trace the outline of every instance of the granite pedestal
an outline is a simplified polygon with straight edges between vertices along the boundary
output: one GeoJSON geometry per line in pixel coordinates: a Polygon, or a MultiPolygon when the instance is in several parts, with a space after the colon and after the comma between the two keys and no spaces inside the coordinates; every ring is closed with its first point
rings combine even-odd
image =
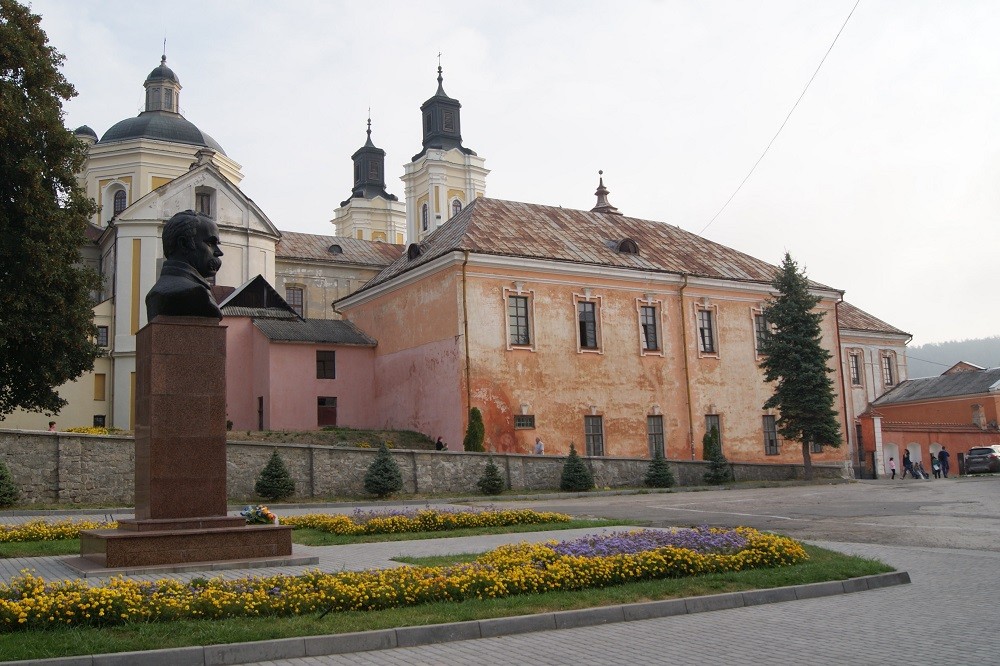
{"type": "Polygon", "coordinates": [[[137,333],[135,416],[135,518],[121,521],[118,530],[92,530],[81,533],[81,557],[108,568],[145,566],[260,557],[283,557],[291,555],[291,527],[271,525],[246,526],[244,518],[227,516],[226,469],[226,330],[213,318],[159,316],[137,333]]]}

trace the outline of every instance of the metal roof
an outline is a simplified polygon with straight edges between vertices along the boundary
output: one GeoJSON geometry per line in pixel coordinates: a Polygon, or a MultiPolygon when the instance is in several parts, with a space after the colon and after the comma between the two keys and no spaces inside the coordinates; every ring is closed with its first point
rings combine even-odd
{"type": "Polygon", "coordinates": [[[139,116],[120,121],[107,130],[98,143],[102,145],[113,142],[144,138],[201,146],[210,148],[225,156],[225,151],[217,141],[179,114],[167,111],[143,111],[139,116]]]}
{"type": "Polygon", "coordinates": [[[972,371],[934,377],[907,380],[874,401],[871,405],[875,406],[951,397],[979,395],[1000,390],[1000,367],[981,371],[972,371]]]}
{"type": "Polygon", "coordinates": [[[896,334],[909,336],[910,334],[883,321],[847,302],[842,300],[837,306],[839,328],[854,330],[896,334]]]}
{"type": "Polygon", "coordinates": [[[269,340],[283,342],[306,342],[351,345],[376,346],[376,341],[367,335],[350,322],[345,320],[333,320],[317,319],[295,320],[261,319],[254,318],[253,323],[269,340]]]}
{"type": "Polygon", "coordinates": [[[370,266],[376,268],[388,266],[403,253],[403,246],[387,243],[368,241],[347,237],[319,235],[282,231],[280,239],[276,246],[276,257],[282,259],[296,259],[317,260],[327,262],[370,266]],[[340,247],[340,252],[330,251],[333,246],[340,247]]]}
{"type": "MultiPolygon", "coordinates": [[[[485,198],[478,198],[421,243],[419,256],[411,260],[405,255],[380,273],[362,289],[370,288],[455,250],[484,254],[560,261],[654,272],[663,272],[713,278],[770,284],[778,270],[776,266],[668,224],[625,216],[485,198]],[[632,239],[640,249],[638,254],[618,252],[619,245],[623,239],[632,239]]],[[[815,282],[809,282],[814,288],[831,289],[815,282]]]]}

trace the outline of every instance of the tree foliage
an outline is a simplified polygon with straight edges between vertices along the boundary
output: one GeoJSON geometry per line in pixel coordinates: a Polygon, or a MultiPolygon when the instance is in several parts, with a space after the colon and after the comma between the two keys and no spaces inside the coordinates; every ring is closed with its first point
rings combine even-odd
{"type": "Polygon", "coordinates": [[[49,45],[39,18],[15,0],[0,0],[0,239],[0,418],[18,408],[55,414],[67,402],[53,389],[91,369],[100,349],[95,345],[91,293],[99,287],[96,272],[81,265],[80,249],[86,241],[84,233],[94,206],[76,179],[85,158],[84,145],[63,126],[62,102],[77,94],[58,69],[65,58],[49,45]]]}
{"type": "Polygon", "coordinates": [[[255,492],[261,497],[269,501],[275,501],[287,498],[295,492],[295,484],[280,454],[274,449],[269,460],[258,477],[255,484],[255,492]]]}
{"type": "Polygon", "coordinates": [[[763,357],[760,366],[764,371],[766,381],[774,383],[774,393],[764,405],[764,409],[778,409],[780,414],[776,423],[779,434],[786,440],[799,441],[802,447],[806,478],[812,478],[810,443],[839,447],[841,440],[833,383],[830,375],[834,371],[827,365],[832,355],[822,344],[821,324],[825,313],[813,311],[821,298],[810,293],[808,278],[787,252],[780,270],[772,284],[778,295],[769,299],[763,310],[764,316],[771,328],[762,341],[760,352],[763,357]]]}
{"type": "Polygon", "coordinates": [[[373,461],[367,470],[364,479],[364,487],[367,492],[381,499],[401,490],[403,486],[401,471],[386,445],[381,443],[373,461]]]}
{"type": "Polygon", "coordinates": [[[676,482],[668,463],[658,448],[649,464],[644,480],[644,484],[648,487],[655,488],[669,488],[675,485],[676,482]]]}
{"type": "Polygon", "coordinates": [[[485,428],[481,411],[476,407],[472,407],[469,413],[469,421],[466,434],[462,444],[465,451],[480,452],[484,452],[485,428]]]}
{"type": "Polygon", "coordinates": [[[9,470],[4,462],[0,460],[0,508],[6,508],[14,505],[19,498],[19,490],[9,470]]]}
{"type": "Polygon", "coordinates": [[[717,428],[713,425],[703,438],[703,458],[709,462],[708,471],[702,476],[705,482],[712,485],[717,485],[734,481],[734,476],[730,465],[722,450],[720,434],[717,428]]]}
{"type": "Polygon", "coordinates": [[[477,482],[477,486],[482,493],[486,495],[497,495],[503,492],[506,484],[502,475],[498,467],[490,455],[487,464],[477,482]]]}
{"type": "Polygon", "coordinates": [[[594,488],[594,481],[591,471],[577,453],[574,444],[571,442],[569,454],[562,470],[560,484],[560,489],[564,491],[588,491],[594,488]]]}

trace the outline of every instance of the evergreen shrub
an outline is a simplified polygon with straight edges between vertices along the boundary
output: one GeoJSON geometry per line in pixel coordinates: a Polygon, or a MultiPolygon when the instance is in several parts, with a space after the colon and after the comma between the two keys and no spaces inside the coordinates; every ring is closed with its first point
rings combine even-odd
{"type": "Polygon", "coordinates": [[[369,466],[364,478],[364,485],[365,491],[381,499],[401,490],[403,486],[403,480],[399,467],[384,443],[380,446],[373,461],[369,466]]]}
{"type": "Polygon", "coordinates": [[[485,428],[481,411],[476,407],[472,407],[469,413],[469,422],[463,444],[464,451],[479,452],[484,452],[485,428]]]}
{"type": "Polygon", "coordinates": [[[703,476],[705,483],[712,485],[718,485],[734,481],[734,475],[728,461],[722,452],[718,429],[713,426],[710,431],[706,433],[703,439],[703,449],[705,458],[709,463],[709,469],[703,476]]]}
{"type": "Polygon", "coordinates": [[[676,481],[668,464],[661,452],[658,449],[651,460],[645,476],[644,483],[647,487],[656,488],[669,488],[675,485],[676,481]]]}
{"type": "Polygon", "coordinates": [[[255,491],[257,495],[269,501],[277,501],[291,496],[295,490],[295,484],[281,456],[275,448],[270,458],[258,477],[255,484],[255,491]]]}
{"type": "Polygon", "coordinates": [[[593,477],[589,469],[585,463],[576,452],[574,444],[570,443],[570,451],[562,470],[560,485],[560,490],[565,491],[587,491],[594,489],[594,482],[593,477]]]}
{"type": "Polygon", "coordinates": [[[6,508],[14,505],[19,498],[20,494],[19,490],[12,477],[5,463],[0,460],[0,508],[6,508]]]}
{"type": "Polygon", "coordinates": [[[484,495],[496,495],[502,493],[506,485],[498,467],[490,455],[487,465],[482,474],[477,482],[477,486],[484,495]]]}

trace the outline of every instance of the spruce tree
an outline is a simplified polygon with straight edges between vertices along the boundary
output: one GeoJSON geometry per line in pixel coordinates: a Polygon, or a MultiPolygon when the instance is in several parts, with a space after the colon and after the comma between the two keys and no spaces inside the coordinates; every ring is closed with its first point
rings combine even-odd
{"type": "Polygon", "coordinates": [[[778,409],[777,430],[785,440],[801,442],[806,479],[813,479],[810,451],[811,444],[839,447],[841,439],[833,382],[830,376],[834,371],[828,364],[832,354],[822,345],[821,323],[825,313],[813,311],[821,299],[809,292],[809,280],[787,251],[781,269],[772,284],[779,294],[769,299],[763,310],[763,315],[771,328],[764,336],[759,350],[763,358],[759,366],[764,370],[766,381],[775,383],[773,396],[764,404],[763,409],[778,409]]]}
{"type": "Polygon", "coordinates": [[[381,443],[373,461],[367,469],[364,479],[364,487],[367,492],[381,499],[401,490],[403,486],[403,480],[399,467],[384,443],[381,443]]]}
{"type": "Polygon", "coordinates": [[[654,456],[650,462],[645,476],[644,483],[647,487],[656,488],[669,488],[675,485],[675,480],[671,470],[666,460],[658,448],[654,454],[654,456]]]}
{"type": "Polygon", "coordinates": [[[484,495],[497,495],[503,492],[506,485],[498,467],[490,455],[487,464],[476,485],[484,495]]]}
{"type": "Polygon", "coordinates": [[[295,484],[282,458],[275,448],[270,458],[258,477],[255,484],[255,492],[261,497],[269,501],[275,501],[287,498],[293,494],[295,489],[295,484]]]}
{"type": "Polygon", "coordinates": [[[5,463],[0,460],[0,508],[6,508],[14,505],[19,498],[19,490],[12,477],[5,463]]]}
{"type": "Polygon", "coordinates": [[[481,411],[476,407],[472,407],[469,413],[469,422],[463,444],[464,451],[479,452],[484,452],[485,428],[481,411]]]}
{"type": "Polygon", "coordinates": [[[703,458],[709,462],[709,468],[703,477],[705,482],[712,485],[718,485],[735,480],[728,461],[723,453],[718,429],[714,426],[703,436],[703,458]]]}
{"type": "Polygon", "coordinates": [[[40,25],[40,17],[15,0],[0,0],[0,219],[0,418],[17,409],[55,414],[67,403],[54,389],[90,370],[100,350],[95,343],[91,294],[100,288],[97,273],[82,264],[80,250],[86,242],[85,231],[94,206],[75,176],[83,169],[85,146],[64,126],[62,103],[77,94],[58,69],[65,58],[50,45],[40,25]]]}
{"type": "Polygon", "coordinates": [[[581,457],[577,454],[574,444],[571,442],[569,454],[562,470],[560,485],[561,491],[588,491],[594,488],[594,481],[591,472],[581,457]]]}

